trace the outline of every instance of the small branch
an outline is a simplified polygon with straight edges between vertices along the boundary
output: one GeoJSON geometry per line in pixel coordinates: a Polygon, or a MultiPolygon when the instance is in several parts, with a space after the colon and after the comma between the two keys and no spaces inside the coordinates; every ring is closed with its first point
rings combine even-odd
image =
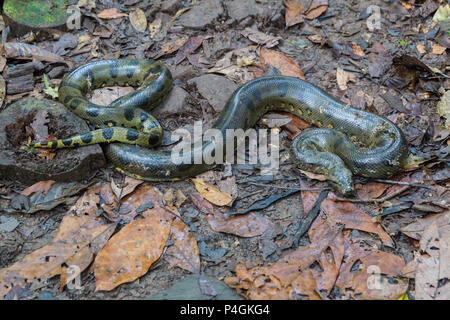
{"type": "Polygon", "coordinates": [[[245,183],[257,186],[268,187],[282,189],[289,190],[308,191],[315,192],[319,192],[323,190],[329,190],[328,188],[324,189],[312,188],[306,188],[290,187],[276,186],[278,185],[263,184],[251,182],[242,182],[245,183]]]}
{"type": "Polygon", "coordinates": [[[356,203],[381,203],[390,199],[398,195],[399,195],[407,190],[412,186],[408,185],[407,185],[403,187],[392,193],[385,196],[381,198],[371,199],[352,199],[337,197],[332,200],[339,201],[349,202],[356,203]]]}
{"type": "Polygon", "coordinates": [[[432,190],[436,190],[435,188],[425,185],[421,184],[406,182],[390,180],[378,179],[373,179],[373,181],[384,183],[407,186],[415,187],[424,188],[432,190]]]}

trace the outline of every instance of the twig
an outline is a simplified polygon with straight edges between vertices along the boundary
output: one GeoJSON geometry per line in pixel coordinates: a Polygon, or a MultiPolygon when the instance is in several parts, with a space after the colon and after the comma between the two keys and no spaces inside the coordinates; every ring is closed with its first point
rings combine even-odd
{"type": "Polygon", "coordinates": [[[373,181],[384,183],[394,184],[399,185],[415,187],[424,188],[433,190],[437,190],[434,188],[426,185],[414,183],[409,182],[397,181],[391,180],[377,179],[373,179],[373,181]]]}
{"type": "Polygon", "coordinates": [[[315,192],[319,192],[323,190],[329,190],[328,188],[324,189],[312,188],[306,188],[290,187],[276,186],[278,185],[263,184],[251,182],[242,182],[245,183],[257,186],[267,187],[271,187],[276,188],[289,190],[308,191],[315,192]]]}
{"type": "Polygon", "coordinates": [[[308,230],[310,226],[319,213],[320,212],[321,204],[328,194],[328,190],[324,189],[320,194],[313,207],[309,212],[307,216],[302,218],[299,225],[298,229],[295,235],[294,234],[294,239],[293,244],[294,248],[297,248],[300,239],[308,230]]]}
{"type": "Polygon", "coordinates": [[[412,187],[411,185],[407,185],[403,187],[392,193],[385,196],[381,198],[371,199],[352,199],[337,197],[332,200],[339,201],[349,202],[356,203],[381,203],[390,199],[402,193],[412,187]]]}

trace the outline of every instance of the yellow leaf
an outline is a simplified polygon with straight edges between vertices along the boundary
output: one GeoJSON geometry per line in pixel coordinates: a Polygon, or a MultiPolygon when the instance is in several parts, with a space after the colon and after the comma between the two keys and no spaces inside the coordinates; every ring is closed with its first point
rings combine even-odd
{"type": "Polygon", "coordinates": [[[135,10],[130,12],[129,16],[131,25],[133,26],[133,28],[139,32],[145,32],[147,28],[147,19],[143,10],[138,8],[135,10]]]}
{"type": "Polygon", "coordinates": [[[232,196],[229,194],[225,192],[221,191],[217,188],[204,182],[203,179],[191,179],[194,183],[196,188],[201,195],[206,199],[212,203],[219,206],[224,206],[229,204],[232,200],[232,196]]]}
{"type": "Polygon", "coordinates": [[[106,9],[100,12],[97,16],[98,17],[102,19],[114,19],[126,16],[128,15],[125,13],[120,13],[117,8],[112,8],[110,9],[106,9]]]}
{"type": "Polygon", "coordinates": [[[447,48],[436,43],[434,45],[433,43],[432,52],[434,54],[440,55],[443,54],[446,50],[447,48]]]}

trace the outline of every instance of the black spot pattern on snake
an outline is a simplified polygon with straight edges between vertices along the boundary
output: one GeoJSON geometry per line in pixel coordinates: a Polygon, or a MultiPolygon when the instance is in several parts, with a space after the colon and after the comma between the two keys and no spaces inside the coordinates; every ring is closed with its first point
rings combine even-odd
{"type": "Polygon", "coordinates": [[[134,109],[130,108],[126,108],[128,109],[125,109],[124,114],[125,118],[127,121],[131,121],[134,117],[134,109]]]}
{"type": "Polygon", "coordinates": [[[93,137],[92,133],[87,133],[85,134],[80,137],[82,141],[82,142],[87,144],[91,142],[93,138],[93,137]]]}
{"type": "Polygon", "coordinates": [[[105,139],[108,140],[112,139],[112,138],[114,134],[114,129],[112,128],[103,128],[102,130],[102,134],[105,139]]]}
{"type": "Polygon", "coordinates": [[[70,138],[65,138],[67,139],[63,139],[62,142],[65,146],[70,146],[72,143],[72,139],[70,138]]]}
{"type": "Polygon", "coordinates": [[[77,142],[78,143],[74,143],[73,146],[74,147],[76,148],[80,146],[81,145],[77,142]]]}
{"type": "Polygon", "coordinates": [[[51,144],[51,148],[56,148],[58,144],[58,141],[54,140],[56,141],[52,141],[51,144]]]}
{"type": "Polygon", "coordinates": [[[142,112],[140,116],[140,121],[142,122],[146,121],[149,117],[149,114],[144,112],[142,112]]]}
{"type": "Polygon", "coordinates": [[[73,99],[69,105],[69,107],[73,110],[77,109],[82,103],[85,103],[85,100],[77,97],[73,98],[73,99]]]}
{"type": "Polygon", "coordinates": [[[137,131],[133,130],[128,130],[126,136],[127,140],[130,141],[136,141],[138,139],[139,135],[139,133],[137,131]]]}
{"type": "Polygon", "coordinates": [[[48,142],[40,142],[40,145],[45,146],[49,145],[48,144],[48,142]]]}
{"type": "Polygon", "coordinates": [[[97,117],[100,113],[100,108],[96,107],[97,106],[90,105],[86,110],[86,114],[91,117],[97,117]]]}
{"type": "Polygon", "coordinates": [[[117,125],[116,121],[112,120],[108,120],[104,122],[105,125],[109,127],[111,126],[115,126],[117,125]]]}
{"type": "Polygon", "coordinates": [[[159,141],[159,135],[155,134],[150,134],[149,139],[149,144],[152,145],[156,145],[159,141]]]}

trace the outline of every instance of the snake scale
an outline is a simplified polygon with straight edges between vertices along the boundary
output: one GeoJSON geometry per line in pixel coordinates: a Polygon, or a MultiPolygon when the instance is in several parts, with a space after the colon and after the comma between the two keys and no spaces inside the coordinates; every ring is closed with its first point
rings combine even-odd
{"type": "MultiPolygon", "coordinates": [[[[390,121],[380,116],[354,108],[336,99],[310,83],[296,78],[278,75],[262,77],[248,82],[233,93],[213,126],[224,134],[227,129],[247,129],[253,127],[262,115],[270,111],[285,111],[296,115],[320,128],[306,131],[294,139],[291,149],[295,162],[300,169],[325,175],[338,192],[345,194],[353,192],[352,174],[375,178],[387,177],[401,170],[405,164],[408,153],[407,143],[401,130],[390,121]]],[[[59,100],[69,109],[99,129],[73,137],[53,141],[33,143],[29,146],[51,148],[74,147],[105,142],[105,153],[108,160],[118,170],[130,176],[149,181],[163,181],[180,179],[193,176],[214,168],[216,164],[173,163],[170,152],[149,149],[160,144],[163,131],[157,120],[147,113],[166,97],[172,88],[172,77],[166,66],[154,60],[107,60],[89,63],[76,69],[64,77],[59,88],[59,100]],[[137,90],[116,100],[106,108],[87,101],[87,91],[106,86],[134,86],[137,90]]],[[[211,152],[215,145],[211,140],[199,146],[193,145],[189,156],[193,159],[195,152],[211,152]]]]}

